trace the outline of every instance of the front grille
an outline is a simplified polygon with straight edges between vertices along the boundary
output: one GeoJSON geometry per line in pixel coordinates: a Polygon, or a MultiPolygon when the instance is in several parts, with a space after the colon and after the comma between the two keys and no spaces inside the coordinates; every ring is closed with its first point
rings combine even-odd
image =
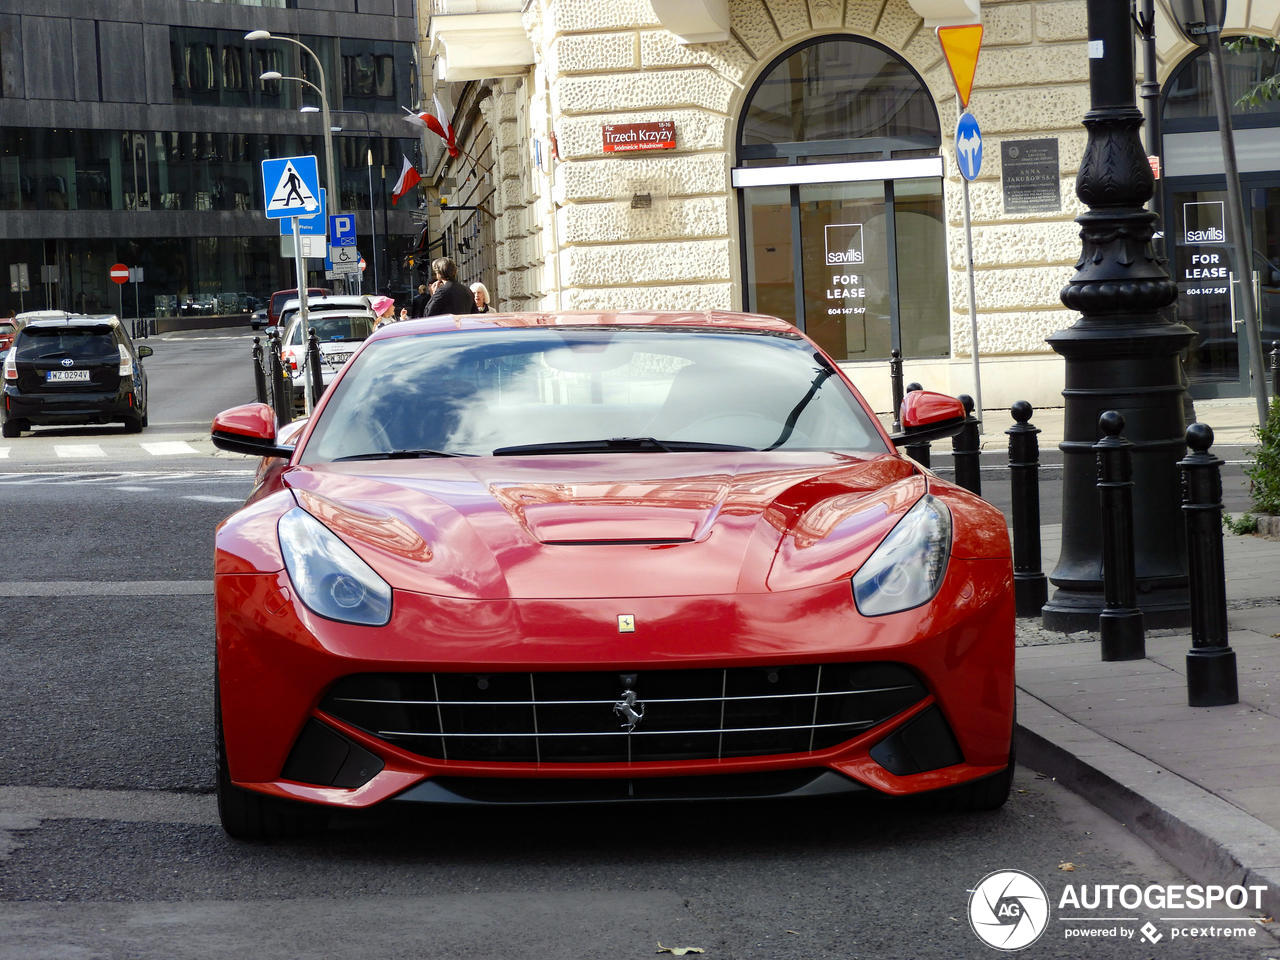
{"type": "Polygon", "coordinates": [[[912,670],[894,663],[837,663],[719,669],[575,672],[362,674],[343,678],[331,688],[320,707],[330,715],[420,756],[447,760],[550,763],[605,763],[708,759],[802,753],[830,748],[874,727],[923,699],[927,692],[912,670]],[[625,728],[627,692],[634,693],[633,711],[644,714],[630,731],[625,728]]]}

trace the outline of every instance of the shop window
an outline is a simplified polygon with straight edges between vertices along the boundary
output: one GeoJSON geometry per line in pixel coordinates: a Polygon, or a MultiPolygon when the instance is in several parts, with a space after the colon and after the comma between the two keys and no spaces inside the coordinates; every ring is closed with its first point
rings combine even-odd
{"type": "Polygon", "coordinates": [[[939,121],[934,103],[920,77],[891,51],[855,36],[816,38],[781,56],[766,69],[752,89],[740,120],[734,185],[740,188],[746,308],[792,320],[838,360],[884,360],[895,347],[908,357],[948,356],[950,331],[939,121]]]}

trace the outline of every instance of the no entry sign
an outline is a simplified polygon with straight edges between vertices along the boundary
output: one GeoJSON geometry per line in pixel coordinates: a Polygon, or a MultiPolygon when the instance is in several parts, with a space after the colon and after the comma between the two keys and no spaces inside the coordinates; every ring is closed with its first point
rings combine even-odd
{"type": "Polygon", "coordinates": [[[121,263],[117,263],[112,266],[109,273],[111,280],[117,284],[123,284],[129,281],[129,269],[127,265],[121,263]]]}

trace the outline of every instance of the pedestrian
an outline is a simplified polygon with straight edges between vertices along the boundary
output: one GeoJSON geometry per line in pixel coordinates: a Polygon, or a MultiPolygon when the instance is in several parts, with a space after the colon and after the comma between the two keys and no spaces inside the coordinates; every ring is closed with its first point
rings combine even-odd
{"type": "Polygon", "coordinates": [[[489,293],[486,286],[481,282],[478,281],[472,284],[470,288],[473,296],[475,313],[486,313],[490,311],[489,302],[489,293]]]}
{"type": "Polygon", "coordinates": [[[457,264],[449,257],[442,257],[432,261],[432,269],[436,279],[436,284],[427,306],[424,316],[433,316],[443,314],[468,314],[474,311],[474,301],[469,289],[457,281],[457,264]]]}
{"type": "Polygon", "coordinates": [[[415,318],[419,318],[426,315],[426,308],[430,299],[430,295],[425,284],[419,284],[416,295],[412,298],[409,312],[411,317],[415,318]]]}

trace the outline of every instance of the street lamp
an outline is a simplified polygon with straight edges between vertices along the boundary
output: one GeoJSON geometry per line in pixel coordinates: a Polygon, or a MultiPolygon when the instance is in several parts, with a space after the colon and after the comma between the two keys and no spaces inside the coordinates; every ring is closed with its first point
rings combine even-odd
{"type": "Polygon", "coordinates": [[[329,212],[336,213],[340,211],[341,202],[340,193],[340,186],[336,180],[333,159],[330,112],[325,88],[326,84],[323,66],[319,57],[310,47],[291,37],[274,35],[267,30],[253,30],[244,35],[245,40],[254,41],[271,39],[290,43],[307,52],[315,63],[318,72],[319,86],[301,77],[282,76],[278,71],[266,71],[259,78],[263,80],[293,80],[309,86],[319,94],[325,131],[326,161],[326,173],[329,192],[329,212]]]}
{"type": "Polygon", "coordinates": [[[1259,423],[1264,425],[1268,417],[1267,380],[1262,357],[1262,343],[1254,294],[1251,252],[1244,222],[1242,197],[1221,48],[1221,31],[1226,11],[1226,0],[1172,0],[1171,5],[1178,28],[1188,40],[1206,48],[1212,74],[1212,84],[1219,129],[1227,196],[1227,228],[1230,235],[1229,254],[1248,339],[1249,364],[1259,423]]]}
{"type": "Polygon", "coordinates": [[[1062,546],[1059,561],[1049,579],[1058,589],[1042,610],[1043,625],[1057,631],[1096,630],[1103,605],[1102,551],[1095,453],[1100,411],[1117,410],[1125,419],[1133,449],[1135,564],[1140,604],[1147,627],[1185,626],[1190,620],[1178,463],[1186,447],[1180,355],[1195,335],[1189,327],[1168,320],[1165,310],[1176,298],[1176,286],[1151,246],[1157,215],[1143,207],[1153,194],[1153,178],[1139,134],[1143,114],[1136,107],[1133,41],[1128,5],[1111,0],[1087,0],[1091,108],[1083,119],[1088,137],[1076,184],[1077,197],[1089,208],[1077,218],[1083,247],[1075,275],[1060,294],[1064,305],[1082,315],[1070,328],[1052,334],[1047,341],[1065,360],[1062,546]]]}

